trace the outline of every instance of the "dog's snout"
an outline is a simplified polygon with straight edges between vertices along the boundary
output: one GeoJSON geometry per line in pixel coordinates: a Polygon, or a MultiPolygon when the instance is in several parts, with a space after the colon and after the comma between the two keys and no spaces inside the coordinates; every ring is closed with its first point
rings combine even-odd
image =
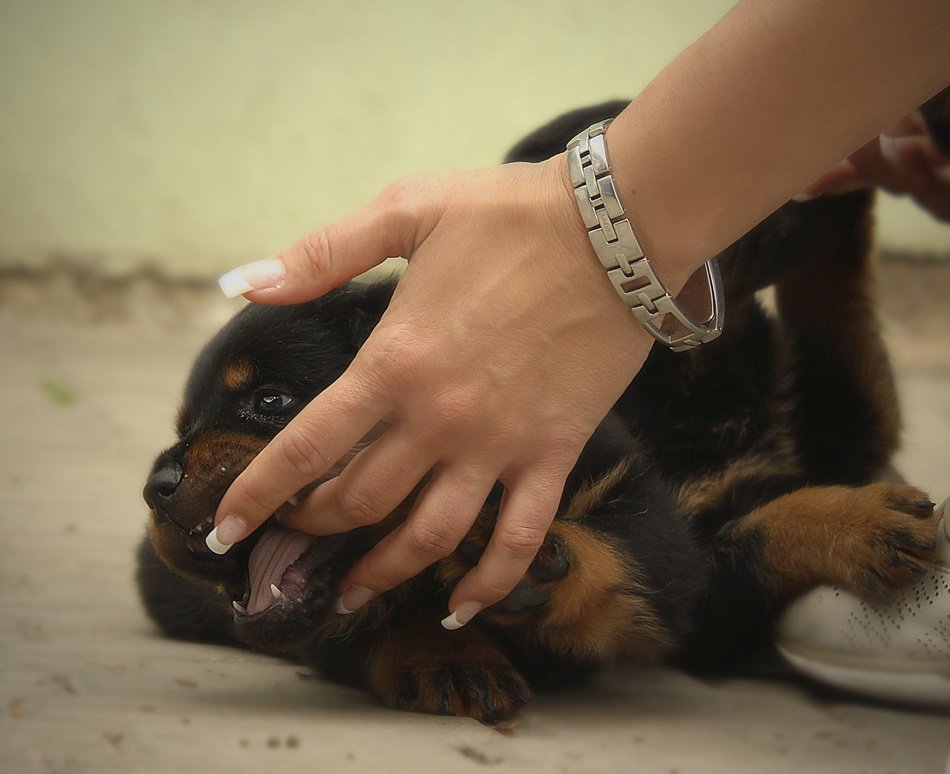
{"type": "Polygon", "coordinates": [[[174,496],[183,477],[183,470],[178,464],[168,463],[153,471],[149,477],[143,491],[143,497],[147,505],[151,508],[159,510],[174,496]]]}

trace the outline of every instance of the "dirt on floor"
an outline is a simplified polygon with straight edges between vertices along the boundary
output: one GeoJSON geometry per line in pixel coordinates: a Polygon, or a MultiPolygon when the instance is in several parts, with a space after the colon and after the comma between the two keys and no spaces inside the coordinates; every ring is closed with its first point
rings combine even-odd
{"type": "MultiPolygon", "coordinates": [[[[781,668],[769,665],[726,679],[704,682],[668,669],[609,668],[583,688],[535,698],[508,736],[466,720],[411,715],[384,709],[362,692],[326,683],[279,659],[239,650],[169,641],[161,638],[142,612],[132,581],[133,551],[144,530],[145,509],[139,493],[154,455],[173,440],[173,419],[183,380],[198,348],[241,304],[222,300],[210,283],[169,282],[152,273],[114,280],[61,268],[39,273],[8,271],[0,275],[0,368],[7,374],[0,415],[0,772],[250,771],[459,772],[484,770],[530,772],[891,772],[943,772],[950,749],[950,715],[882,706],[819,690],[781,668]]],[[[900,383],[906,421],[905,446],[897,462],[908,479],[941,500],[950,488],[950,264],[890,261],[883,264],[880,280],[887,335],[900,383]]]]}

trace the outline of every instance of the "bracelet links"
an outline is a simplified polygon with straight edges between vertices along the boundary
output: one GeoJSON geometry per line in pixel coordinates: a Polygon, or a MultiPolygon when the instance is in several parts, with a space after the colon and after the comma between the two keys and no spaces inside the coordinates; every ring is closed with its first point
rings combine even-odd
{"type": "Polygon", "coordinates": [[[616,191],[607,154],[605,133],[611,119],[595,124],[575,136],[567,145],[567,163],[578,207],[592,245],[612,284],[638,321],[652,336],[675,352],[690,350],[721,335],[724,316],[724,293],[718,264],[714,258],[704,263],[709,290],[710,317],[697,323],[686,314],[655,274],[641,247],[616,191]]]}

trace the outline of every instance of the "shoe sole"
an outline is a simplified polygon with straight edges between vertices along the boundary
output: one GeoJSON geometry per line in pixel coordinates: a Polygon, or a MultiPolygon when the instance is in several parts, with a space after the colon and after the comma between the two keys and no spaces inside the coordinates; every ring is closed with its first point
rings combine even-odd
{"type": "Polygon", "coordinates": [[[887,701],[930,708],[950,709],[950,662],[921,661],[916,663],[912,661],[880,658],[860,658],[850,655],[840,655],[812,649],[796,644],[778,641],[774,644],[785,659],[799,671],[817,681],[851,693],[887,701]]]}

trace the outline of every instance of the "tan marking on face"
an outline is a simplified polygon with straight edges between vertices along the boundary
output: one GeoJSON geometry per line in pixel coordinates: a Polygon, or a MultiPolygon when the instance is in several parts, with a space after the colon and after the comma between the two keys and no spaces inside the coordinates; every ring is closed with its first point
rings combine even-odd
{"type": "Polygon", "coordinates": [[[565,513],[565,518],[576,518],[588,514],[603,503],[615,486],[621,481],[628,471],[631,463],[629,458],[625,458],[596,482],[590,482],[586,485],[580,487],[572,497],[565,513]]]}
{"type": "Polygon", "coordinates": [[[222,380],[225,387],[232,391],[236,391],[246,388],[252,381],[255,375],[254,367],[250,361],[246,359],[240,359],[230,363],[225,369],[222,376],[222,380]]]}
{"type": "Polygon", "coordinates": [[[215,479],[227,477],[233,480],[266,445],[267,439],[235,432],[217,431],[205,433],[193,441],[185,454],[183,467],[186,476],[194,482],[203,482],[215,485],[215,479]]]}

